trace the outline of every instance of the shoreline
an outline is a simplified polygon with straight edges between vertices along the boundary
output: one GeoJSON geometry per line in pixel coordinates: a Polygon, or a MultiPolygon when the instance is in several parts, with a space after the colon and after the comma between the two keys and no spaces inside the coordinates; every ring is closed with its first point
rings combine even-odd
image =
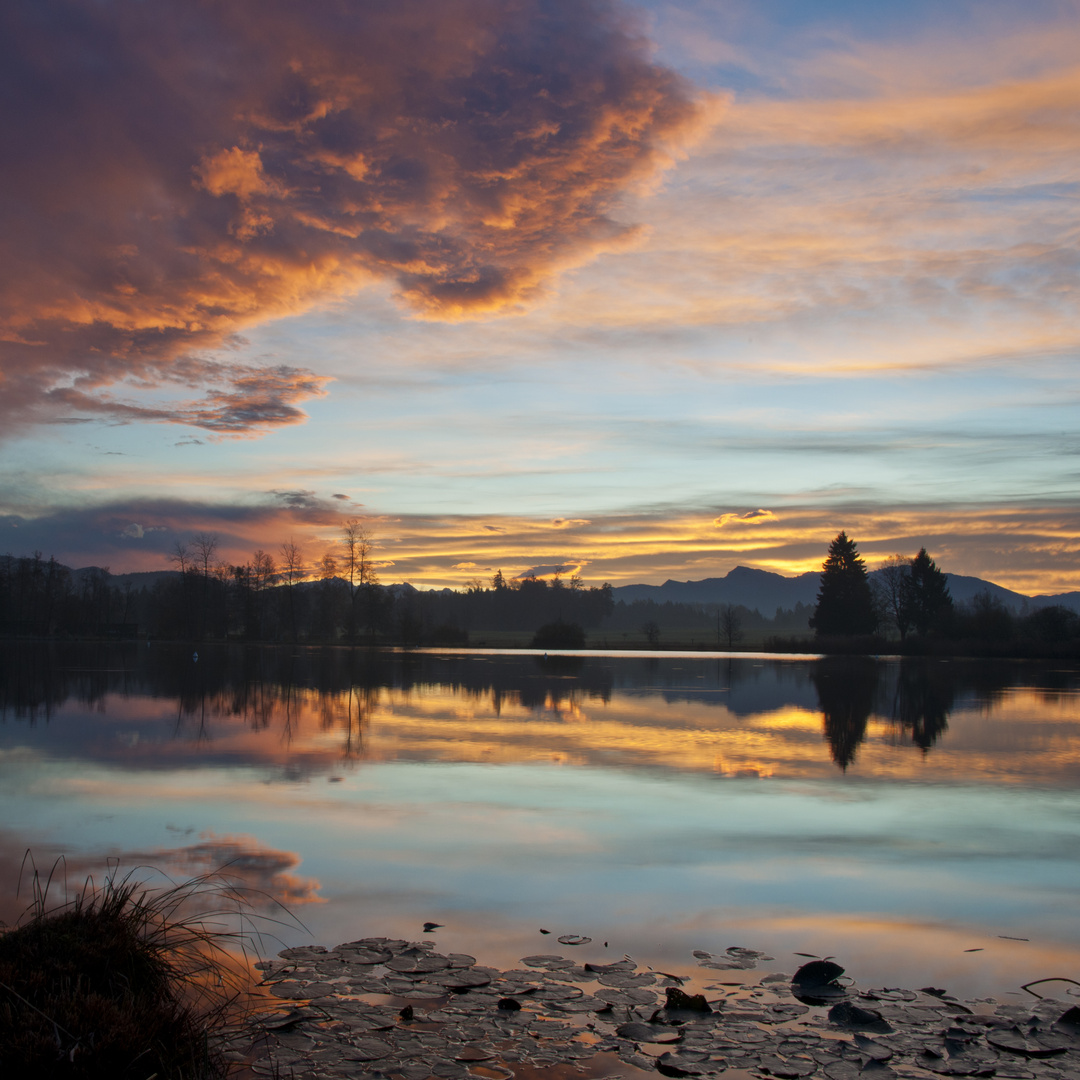
{"type": "Polygon", "coordinates": [[[268,1005],[279,1005],[229,1033],[221,1049],[247,1076],[320,1080],[366,1076],[418,1080],[488,1080],[651,1075],[799,1080],[915,1080],[937,1076],[995,1076],[1011,1080],[1076,1080],[1080,1075],[1080,1010],[1066,980],[1048,980],[1013,1003],[987,998],[960,1001],[942,989],[860,988],[836,964],[813,958],[793,973],[771,972],[756,982],[739,975],[773,959],[756,950],[733,947],[718,955],[696,950],[690,972],[644,969],[630,958],[604,964],[575,961],[573,954],[591,939],[565,935],[556,951],[522,958],[519,967],[501,972],[466,954],[437,952],[436,942],[368,937],[332,948],[306,946],[282,950],[277,960],[260,962],[268,1005]]]}

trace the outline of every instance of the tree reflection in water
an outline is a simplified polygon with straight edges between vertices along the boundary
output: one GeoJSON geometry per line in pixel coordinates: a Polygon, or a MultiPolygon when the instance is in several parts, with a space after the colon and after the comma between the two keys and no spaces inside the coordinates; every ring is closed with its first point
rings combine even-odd
{"type": "Polygon", "coordinates": [[[879,662],[871,658],[853,657],[824,658],[816,663],[811,678],[817,691],[820,709],[824,715],[824,736],[828,743],[833,760],[844,772],[854,762],[857,750],[865,738],[867,723],[874,708],[880,681],[879,662]]]}
{"type": "MultiPolygon", "coordinates": [[[[674,654],[575,656],[397,651],[361,648],[202,646],[196,664],[187,645],[10,642],[0,654],[0,720],[47,724],[56,709],[69,699],[103,712],[108,695],[146,696],[175,702],[176,734],[203,743],[211,740],[211,720],[241,720],[253,732],[280,726],[286,745],[295,737],[300,716],[314,716],[323,731],[341,731],[344,758],[364,758],[367,721],[390,698],[405,702],[432,687],[468,702],[482,702],[499,718],[506,706],[556,716],[579,713],[588,703],[608,705],[616,697],[633,700],[655,695],[664,705],[693,705],[696,724],[702,722],[701,709],[716,709],[718,725],[747,722],[790,708],[822,713],[823,733],[833,762],[846,773],[855,763],[872,721],[893,726],[894,742],[930,752],[948,730],[949,715],[957,708],[991,708],[1007,692],[1028,686],[1049,703],[1080,688],[1080,670],[1028,662],[911,658],[893,662],[866,657],[830,657],[817,660],[752,657],[711,660],[674,654]]],[[[644,711],[634,723],[684,723],[678,710],[644,711]]]]}

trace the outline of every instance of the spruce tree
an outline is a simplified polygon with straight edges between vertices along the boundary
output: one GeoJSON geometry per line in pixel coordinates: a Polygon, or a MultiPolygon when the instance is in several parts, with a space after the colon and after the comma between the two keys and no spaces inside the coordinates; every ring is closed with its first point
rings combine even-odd
{"type": "Polygon", "coordinates": [[[914,625],[919,635],[925,635],[931,630],[939,628],[952,611],[952,601],[944,574],[929,556],[925,548],[921,549],[911,562],[910,571],[904,585],[904,602],[909,622],[914,625]]]}
{"type": "Polygon", "coordinates": [[[818,636],[863,635],[873,633],[878,623],[864,562],[858,553],[855,542],[842,531],[830,545],[823,567],[816,608],[809,622],[818,636]]]}

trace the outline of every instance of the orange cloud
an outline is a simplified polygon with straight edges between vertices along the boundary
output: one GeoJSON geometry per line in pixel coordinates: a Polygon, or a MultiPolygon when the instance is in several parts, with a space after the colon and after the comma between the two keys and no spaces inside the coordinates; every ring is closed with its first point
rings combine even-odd
{"type": "Polygon", "coordinates": [[[241,0],[225,5],[119,0],[104,6],[42,0],[30,21],[9,8],[0,18],[5,97],[22,103],[0,119],[4,145],[20,147],[1,166],[6,198],[0,213],[0,374],[6,423],[60,414],[187,423],[231,434],[298,420],[297,402],[319,391],[319,377],[294,369],[274,369],[290,385],[249,414],[238,399],[259,395],[271,373],[226,375],[227,390],[212,389],[207,403],[157,409],[116,399],[102,390],[124,380],[145,391],[178,381],[204,386],[210,369],[193,358],[251,325],[387,279],[415,311],[440,319],[498,310],[533,298],[551,275],[633,235],[613,214],[622,193],[654,176],[703,116],[695,94],[675,73],[651,61],[646,42],[619,7],[594,0],[448,0],[437,5],[413,0],[387,5],[241,0]]]}
{"type": "Polygon", "coordinates": [[[767,521],[777,520],[775,515],[772,511],[761,509],[749,511],[742,514],[732,513],[723,514],[715,519],[714,524],[719,528],[723,528],[728,525],[735,525],[744,524],[755,525],[767,521]]]}

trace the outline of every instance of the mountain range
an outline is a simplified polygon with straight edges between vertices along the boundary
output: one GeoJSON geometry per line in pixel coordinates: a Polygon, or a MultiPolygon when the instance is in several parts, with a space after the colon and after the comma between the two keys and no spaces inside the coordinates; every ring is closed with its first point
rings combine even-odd
{"type": "MultiPolygon", "coordinates": [[[[794,577],[786,577],[769,571],[739,566],[724,576],[684,582],[669,580],[661,585],[638,584],[614,587],[614,598],[629,603],[640,600],[652,600],[658,603],[673,602],[691,604],[725,604],[742,605],[771,618],[777,608],[792,610],[799,604],[809,607],[816,605],[821,571],[810,571],[794,577]]],[[[1080,613],[1080,591],[1052,595],[1027,596],[976,577],[945,574],[950,592],[955,603],[968,603],[984,590],[1015,614],[1058,604],[1080,613]]],[[[868,574],[872,581],[880,574],[879,570],[868,574]]]]}
{"type": "MultiPolygon", "coordinates": [[[[742,605],[771,619],[777,609],[794,610],[799,603],[809,608],[815,606],[820,582],[820,571],[811,571],[792,577],[738,565],[725,576],[691,581],[668,580],[661,585],[636,584],[613,587],[614,599],[630,603],[640,600],[693,604],[725,604],[742,605]]],[[[1080,614],[1080,591],[1051,595],[1027,596],[976,577],[946,573],[947,583],[954,602],[967,603],[983,590],[1016,615],[1058,604],[1080,614]]],[[[177,570],[161,570],[112,575],[110,581],[115,586],[151,587],[159,580],[176,576],[177,570]]],[[[415,591],[414,587],[406,583],[387,586],[396,591],[415,591]]],[[[97,569],[88,567],[72,571],[76,579],[97,569]]],[[[869,577],[872,581],[882,571],[870,571],[869,577]]]]}

